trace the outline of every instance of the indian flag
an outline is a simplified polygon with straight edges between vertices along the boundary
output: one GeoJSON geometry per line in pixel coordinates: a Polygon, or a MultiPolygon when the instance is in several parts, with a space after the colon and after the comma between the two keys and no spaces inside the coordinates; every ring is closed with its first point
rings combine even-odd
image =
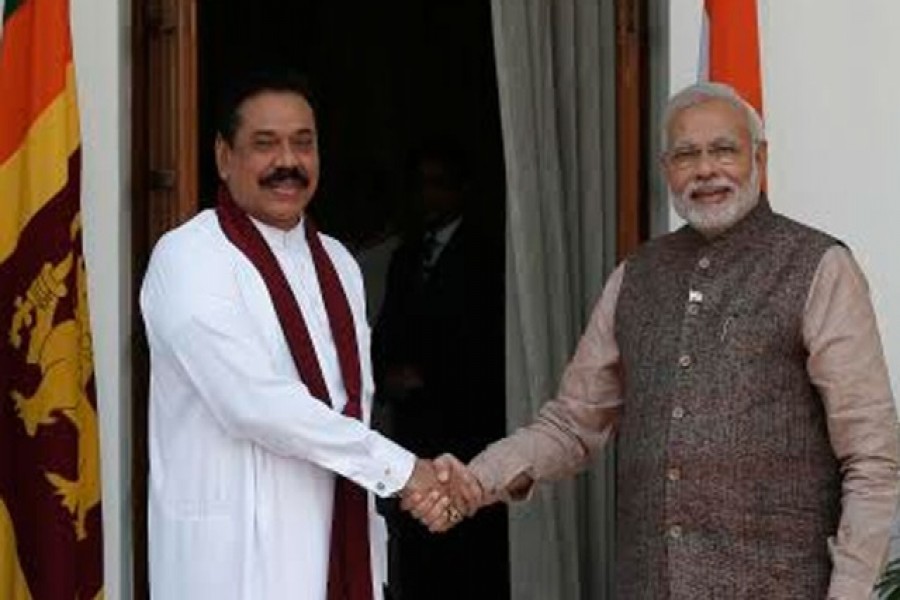
{"type": "Polygon", "coordinates": [[[758,9],[756,0],[705,0],[704,9],[704,36],[701,52],[701,79],[725,83],[731,86],[762,115],[763,103],[759,33],[758,22],[758,9]]]}
{"type": "Polygon", "coordinates": [[[7,600],[95,599],[102,597],[102,546],[98,425],[80,211],[80,143],[68,0],[4,0],[0,52],[0,598],[7,600]]]}

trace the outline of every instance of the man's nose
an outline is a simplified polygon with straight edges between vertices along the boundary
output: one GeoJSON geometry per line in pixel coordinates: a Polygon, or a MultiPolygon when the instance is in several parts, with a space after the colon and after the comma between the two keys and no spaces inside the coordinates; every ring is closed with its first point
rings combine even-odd
{"type": "Polygon", "coordinates": [[[706,179],[716,174],[717,164],[708,151],[702,151],[699,156],[695,171],[695,176],[706,179]]]}
{"type": "Polygon", "coordinates": [[[289,141],[285,141],[280,146],[276,158],[276,162],[278,166],[288,166],[288,167],[297,165],[299,161],[297,155],[297,154],[289,141]]]}

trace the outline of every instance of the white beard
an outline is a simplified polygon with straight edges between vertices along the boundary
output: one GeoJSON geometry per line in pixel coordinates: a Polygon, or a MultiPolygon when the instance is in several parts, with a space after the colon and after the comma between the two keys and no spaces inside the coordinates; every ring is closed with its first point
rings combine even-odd
{"type": "Polygon", "coordinates": [[[669,197],[677,214],[693,228],[706,237],[715,237],[725,232],[745,217],[758,203],[760,191],[759,173],[755,159],[749,179],[745,186],[739,187],[726,178],[721,176],[709,181],[701,182],[690,182],[681,195],[674,194],[669,187],[669,197]],[[720,188],[725,187],[729,189],[730,198],[717,204],[706,204],[690,199],[693,193],[708,186],[720,188]]]}

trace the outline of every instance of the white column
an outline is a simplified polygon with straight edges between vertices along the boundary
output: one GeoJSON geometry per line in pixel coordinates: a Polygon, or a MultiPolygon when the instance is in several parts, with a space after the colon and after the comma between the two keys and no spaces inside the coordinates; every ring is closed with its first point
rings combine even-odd
{"type": "Polygon", "coordinates": [[[105,598],[126,600],[131,598],[130,417],[131,355],[129,343],[131,318],[130,297],[131,258],[128,183],[130,148],[129,68],[130,3],[113,0],[81,0],[72,3],[73,38],[81,120],[83,164],[82,207],[100,423],[103,502],[105,598]]]}

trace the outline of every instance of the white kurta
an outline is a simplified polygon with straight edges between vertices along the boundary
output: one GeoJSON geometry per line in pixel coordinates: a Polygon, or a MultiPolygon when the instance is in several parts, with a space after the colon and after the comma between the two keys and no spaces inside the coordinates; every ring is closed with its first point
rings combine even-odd
{"type": "MultiPolygon", "coordinates": [[[[324,600],[326,589],[335,472],[378,494],[386,497],[401,488],[412,472],[416,457],[358,421],[340,415],[346,400],[334,344],[302,225],[287,233],[256,222],[281,265],[307,323],[335,409],[314,398],[300,381],[265,285],[250,261],[225,238],[213,211],[205,211],[161,239],[154,250],[141,292],[141,305],[151,352],[150,416],[149,549],[151,593],[156,600],[212,599],[221,600],[324,600]]],[[[354,317],[363,372],[363,412],[368,423],[373,389],[362,282],[356,262],[338,242],[323,235],[323,245],[331,257],[347,295],[354,317]]],[[[381,583],[386,580],[385,529],[370,495],[370,538],[375,598],[381,598],[381,583]]]]}

